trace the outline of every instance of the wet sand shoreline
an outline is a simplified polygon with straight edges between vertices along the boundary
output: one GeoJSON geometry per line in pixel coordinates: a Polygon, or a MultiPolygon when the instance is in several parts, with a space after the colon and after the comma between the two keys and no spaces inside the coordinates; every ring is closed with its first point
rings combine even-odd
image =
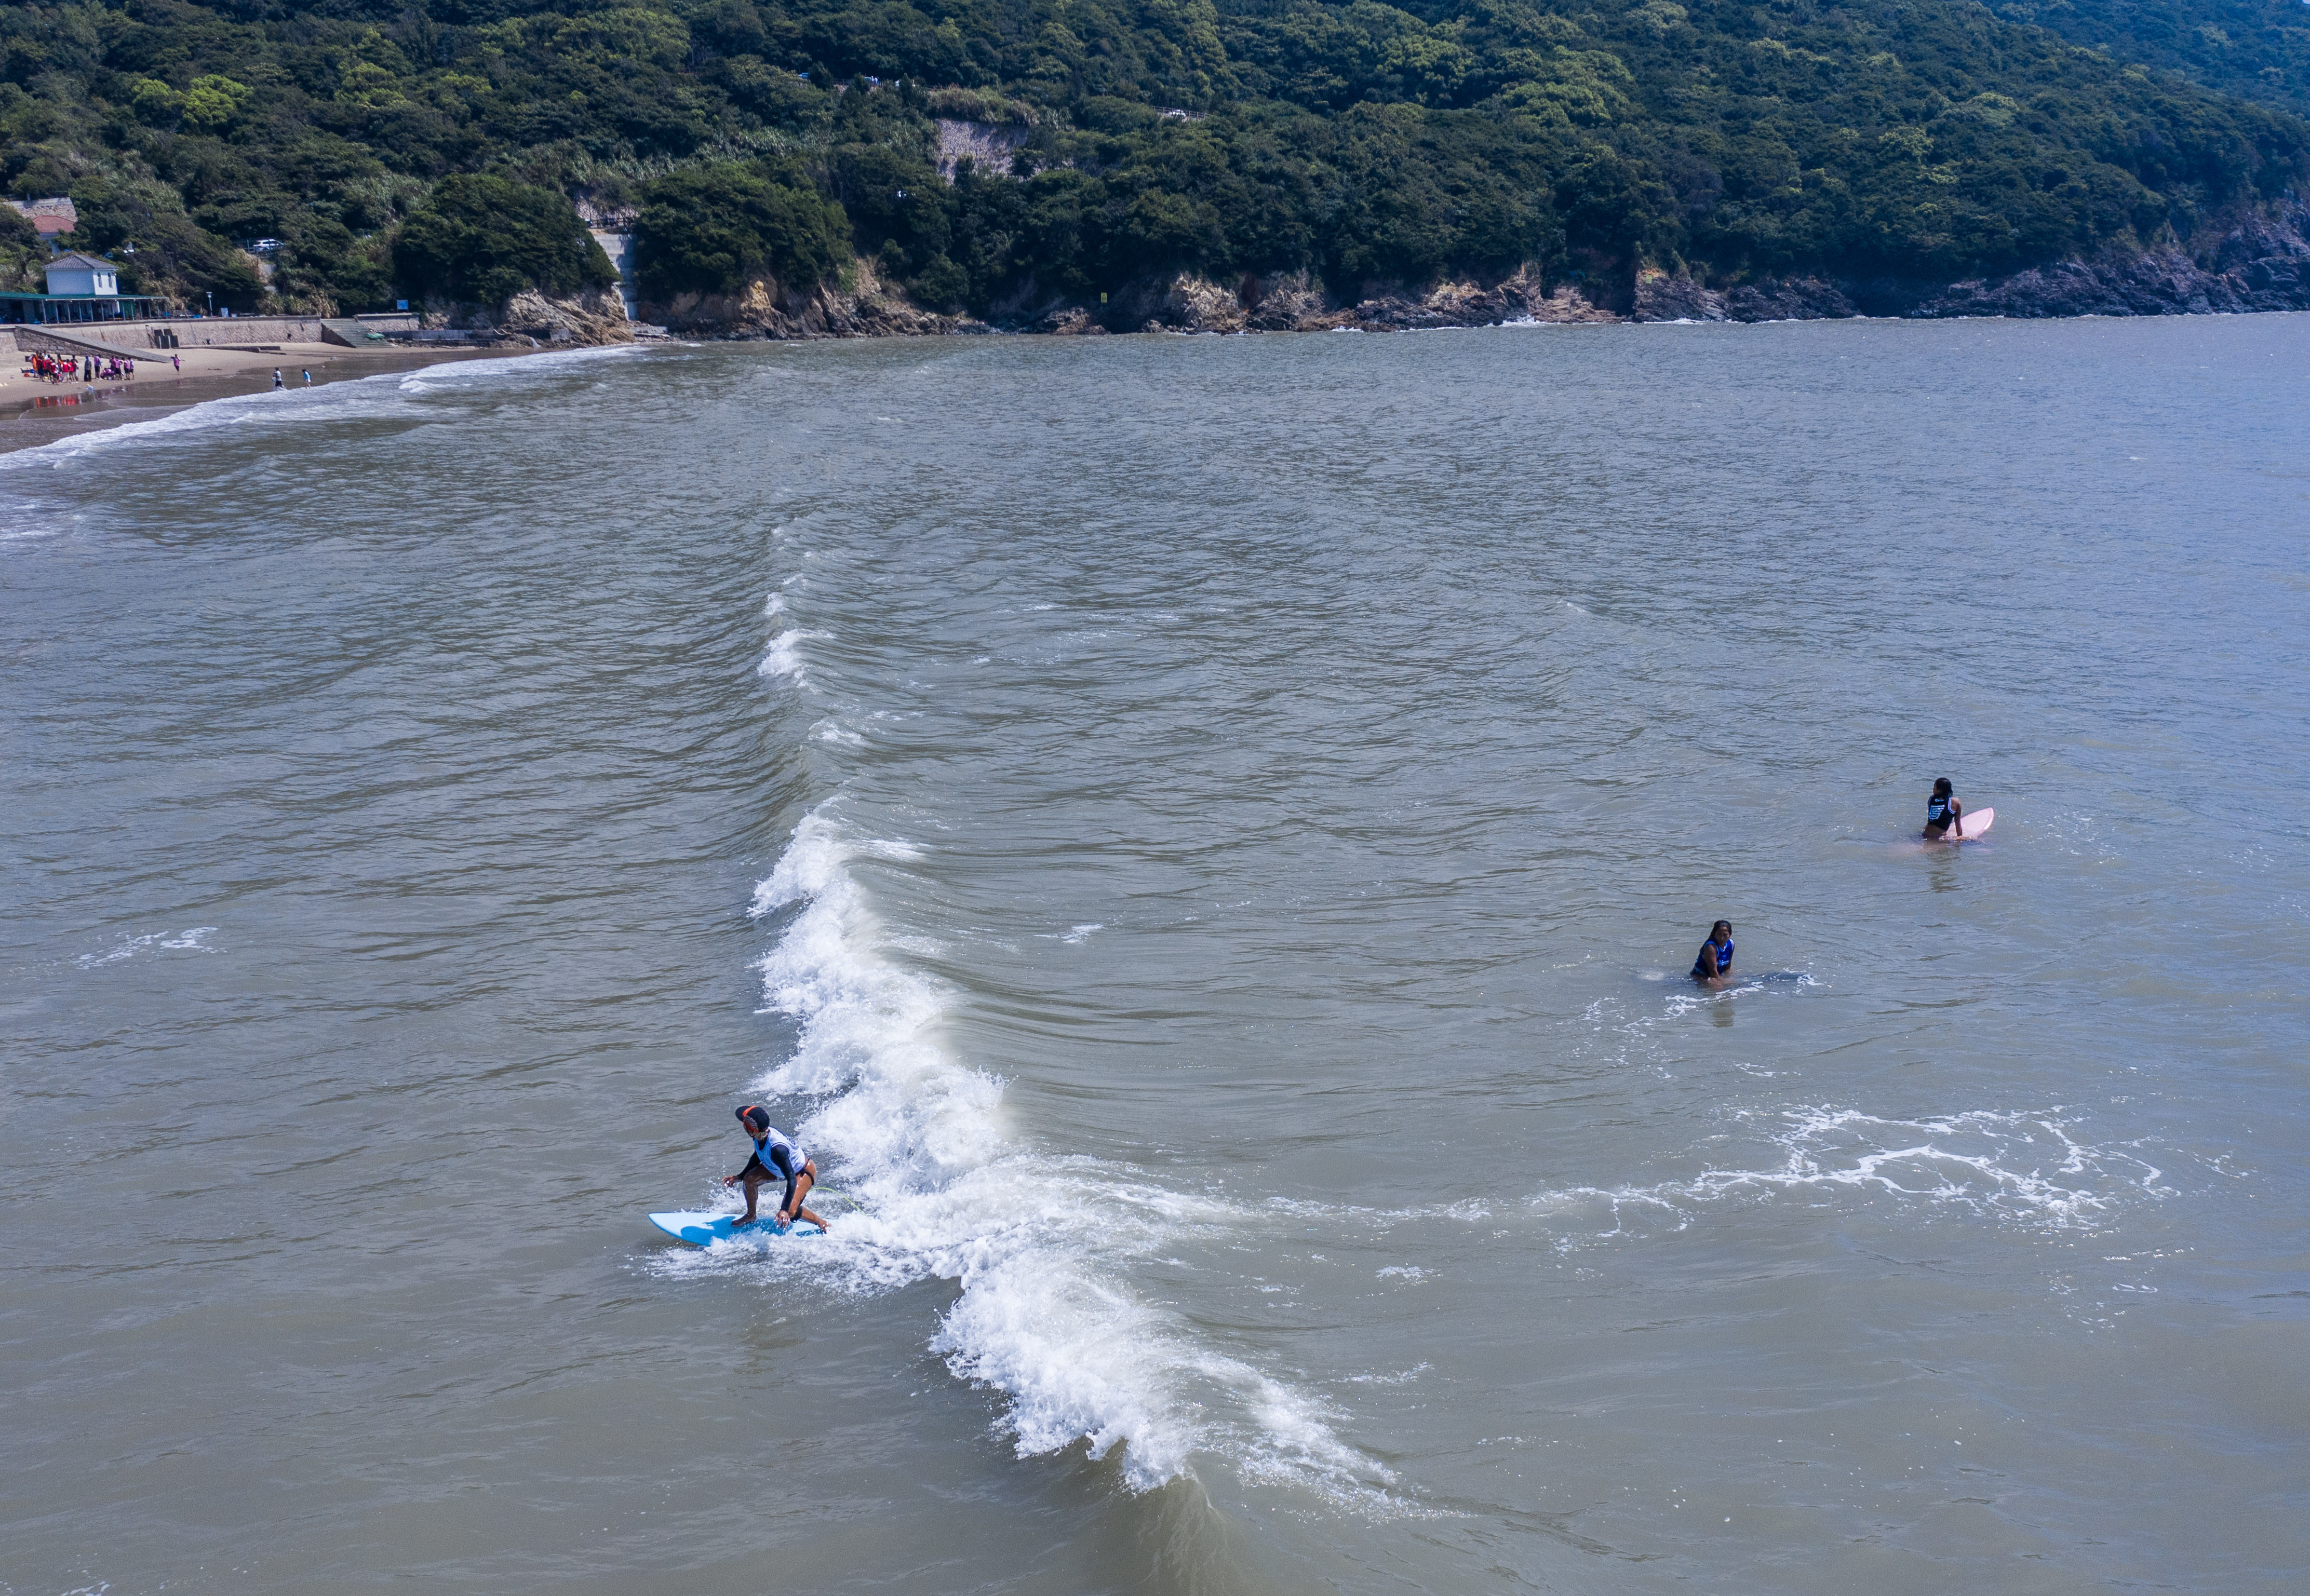
{"type": "Polygon", "coordinates": [[[204,348],[140,354],[135,378],[57,383],[22,375],[22,356],[0,371],[0,455],[131,422],[147,421],[211,400],[268,391],[277,367],[290,388],[304,387],[303,376],[308,370],[314,386],[471,360],[512,358],[544,351],[517,345],[484,348],[356,350],[325,344],[283,343],[277,352],[204,348]],[[182,358],[181,370],[170,363],[171,353],[182,358]]]}

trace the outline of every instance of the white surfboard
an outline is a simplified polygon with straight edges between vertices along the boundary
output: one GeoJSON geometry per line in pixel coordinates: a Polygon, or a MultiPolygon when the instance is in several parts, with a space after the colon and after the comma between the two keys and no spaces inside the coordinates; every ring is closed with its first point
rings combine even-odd
{"type": "Polygon", "coordinates": [[[769,1240],[823,1234],[818,1227],[800,1219],[784,1232],[774,1228],[769,1212],[763,1213],[754,1225],[742,1230],[734,1228],[742,1213],[694,1210],[650,1213],[647,1217],[651,1223],[672,1237],[700,1247],[734,1240],[769,1240]]]}
{"type": "Polygon", "coordinates": [[[1953,843],[1975,839],[1987,833],[1993,823],[1994,808],[1985,807],[1978,811],[1966,811],[1959,819],[1964,831],[1961,837],[1954,828],[1937,839],[1927,839],[1953,843]]]}

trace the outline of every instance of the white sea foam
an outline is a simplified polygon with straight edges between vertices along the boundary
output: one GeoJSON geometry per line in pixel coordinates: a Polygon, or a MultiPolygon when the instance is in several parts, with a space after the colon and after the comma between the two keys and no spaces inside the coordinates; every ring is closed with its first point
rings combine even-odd
{"type": "Polygon", "coordinates": [[[2141,1142],[2098,1147],[2077,1139],[2061,1107],[2028,1112],[1976,1111],[1933,1118],[1887,1118],[1848,1108],[1808,1106],[1769,1115],[1743,1113],[1735,1119],[1759,1123],[1782,1161],[1753,1167],[1706,1168],[1687,1177],[1641,1186],[1568,1188],[1541,1193],[1530,1201],[1545,1214],[1571,1219],[1611,1218],[1611,1229],[1566,1232],[1559,1245],[1576,1245],[1584,1237],[1684,1229],[1702,1205],[1804,1191],[1875,1193],[2000,1221],[2054,1229],[2092,1228],[2106,1222],[2112,1210],[2125,1199],[2169,1197],[2160,1169],[2141,1155],[2141,1142]]]}
{"type": "Polygon", "coordinates": [[[125,936],[112,948],[80,956],[75,961],[81,968],[90,968],[131,958],[148,949],[156,947],[163,950],[211,951],[202,940],[218,929],[214,926],[199,926],[174,932],[156,932],[135,936],[125,936]]]}
{"type": "Polygon", "coordinates": [[[803,676],[806,663],[800,647],[804,642],[825,639],[827,633],[795,629],[783,631],[771,640],[758,667],[759,673],[764,677],[788,676],[799,679],[803,676]]]}
{"type": "Polygon", "coordinates": [[[1784,990],[1810,988],[1822,984],[1815,977],[1802,972],[1773,972],[1736,976],[1732,985],[1720,989],[1671,993],[1663,1006],[1665,1018],[1672,1019],[1706,1006],[1755,997],[1776,986],[1784,990]]]}
{"type": "Polygon", "coordinates": [[[792,1128],[844,1199],[830,1236],[804,1249],[727,1247],[665,1256],[657,1266],[671,1271],[733,1268],[807,1273],[838,1289],[875,1293],[928,1278],[956,1280],[962,1289],[932,1343],[956,1375],[1005,1392],[1007,1425],[1020,1456],[1051,1455],[1081,1443],[1094,1459],[1116,1453],[1125,1479],[1142,1489],[1187,1472],[1194,1453],[1219,1453],[1248,1478],[1292,1481],[1346,1501],[1385,1498],[1391,1474],[1338,1437],[1322,1404],[1244,1361],[1212,1349],[1173,1311],[1141,1299],[1130,1284],[1133,1265],[1168,1257],[1181,1238],[1256,1220],[1220,1200],[1175,1193],[1127,1168],[1028,1147],[1005,1124],[1001,1080],[955,1058],[942,1035],[953,994],[892,957],[903,940],[879,926],[861,877],[877,864],[902,868],[923,856],[912,843],[858,837],[843,824],[838,799],[807,815],[751,905],[754,915],[791,915],[760,966],[768,1007],[799,1022],[793,1054],[753,1083],[760,1093],[819,1100],[792,1128]]]}

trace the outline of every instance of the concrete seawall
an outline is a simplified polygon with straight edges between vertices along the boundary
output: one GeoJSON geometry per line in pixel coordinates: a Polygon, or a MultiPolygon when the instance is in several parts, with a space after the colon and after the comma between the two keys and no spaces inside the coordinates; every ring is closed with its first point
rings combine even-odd
{"type": "MultiPolygon", "coordinates": [[[[327,335],[323,317],[313,316],[174,318],[127,321],[11,325],[0,327],[0,334],[12,335],[15,350],[61,353],[92,352],[91,344],[146,358],[171,348],[244,348],[271,344],[344,342],[359,346],[358,340],[327,335]]],[[[395,336],[417,332],[420,319],[413,314],[328,319],[343,328],[357,319],[363,329],[395,336]]]]}

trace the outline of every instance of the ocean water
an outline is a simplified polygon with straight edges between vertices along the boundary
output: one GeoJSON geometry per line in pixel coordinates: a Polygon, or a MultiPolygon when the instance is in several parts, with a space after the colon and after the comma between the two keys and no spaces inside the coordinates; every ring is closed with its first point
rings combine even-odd
{"type": "Polygon", "coordinates": [[[2310,1578],[2310,1005],[2306,997],[2310,317],[1500,330],[1423,335],[975,341],[656,349],[494,360],[213,403],[0,457],[2,880],[0,1592],[2298,1592],[2310,1578]],[[646,1211],[721,1202],[750,1100],[811,1149],[832,1233],[695,1251],[657,1235],[646,1211]],[[1926,790],[1945,774],[1994,830],[1957,848],[1916,841],[1926,790]],[[1680,978],[1715,917],[1735,924],[1737,984],[1712,994],[1680,978]]]}

